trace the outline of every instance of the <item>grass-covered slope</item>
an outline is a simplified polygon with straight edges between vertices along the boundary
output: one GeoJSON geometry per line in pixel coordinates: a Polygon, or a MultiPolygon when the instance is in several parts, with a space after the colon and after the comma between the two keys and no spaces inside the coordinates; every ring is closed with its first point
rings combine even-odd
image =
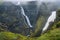
{"type": "Polygon", "coordinates": [[[19,40],[17,39],[21,40],[25,40],[27,38],[25,37],[24,37],[18,34],[16,34],[9,32],[0,32],[0,40],[19,40]]]}
{"type": "Polygon", "coordinates": [[[58,29],[51,30],[51,31],[46,33],[37,39],[38,40],[60,40],[60,28],[56,28],[58,29]]]}

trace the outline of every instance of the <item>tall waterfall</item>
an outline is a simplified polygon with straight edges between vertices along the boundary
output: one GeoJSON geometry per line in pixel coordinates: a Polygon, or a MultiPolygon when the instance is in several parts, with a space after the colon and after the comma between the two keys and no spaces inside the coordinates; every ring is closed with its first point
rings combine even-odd
{"type": "Polygon", "coordinates": [[[48,27],[50,22],[54,22],[54,21],[56,18],[56,11],[53,11],[49,18],[48,19],[42,31],[42,32],[46,31],[48,27]]]}
{"type": "Polygon", "coordinates": [[[28,17],[25,13],[23,8],[21,7],[23,17],[24,15],[26,19],[29,26],[32,27],[32,26],[28,17]]]}
{"type": "MultiPolygon", "coordinates": [[[[29,26],[29,27],[33,27],[32,26],[28,17],[25,13],[23,7],[21,7],[21,12],[22,14],[26,19],[29,26]]],[[[20,5],[20,2],[18,0],[18,4],[15,5],[20,5]]]]}

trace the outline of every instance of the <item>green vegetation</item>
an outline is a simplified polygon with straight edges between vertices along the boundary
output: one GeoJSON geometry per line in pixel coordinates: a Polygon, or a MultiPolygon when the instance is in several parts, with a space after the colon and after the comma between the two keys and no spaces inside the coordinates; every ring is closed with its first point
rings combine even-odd
{"type": "Polygon", "coordinates": [[[56,28],[58,29],[51,30],[40,37],[39,36],[38,40],[60,40],[60,28],[56,28]]]}
{"type": "Polygon", "coordinates": [[[39,29],[40,31],[40,28],[42,25],[44,21],[44,17],[43,16],[41,17],[37,20],[36,26],[37,26],[35,31],[36,33],[39,29]]]}
{"type": "MultiPolygon", "coordinates": [[[[56,19],[50,30],[43,34],[41,34],[41,36],[39,35],[40,28],[42,27],[42,25],[45,22],[45,19],[48,19],[45,17],[44,16],[47,16],[48,17],[47,15],[49,11],[47,9],[44,8],[44,6],[42,4],[43,8],[42,8],[45,11],[41,13],[44,13],[42,14],[43,16],[39,16],[39,18],[37,19],[35,27],[36,26],[35,33],[34,33],[31,31],[31,36],[30,37],[27,37],[27,36],[23,36],[24,34],[26,34],[26,32],[28,32],[28,30],[25,29],[26,28],[29,27],[24,23],[24,18],[21,17],[22,15],[20,14],[20,15],[15,14],[18,12],[15,10],[16,7],[15,6],[12,6],[10,9],[11,11],[9,11],[5,13],[5,12],[2,11],[2,13],[0,13],[0,16],[1,18],[0,18],[0,40],[60,40],[60,10],[57,11],[57,16],[56,19]],[[35,35],[39,35],[39,37],[34,37],[35,35]],[[21,32],[21,34],[17,34],[21,32]],[[14,33],[10,32],[13,31],[14,33]],[[45,12],[46,10],[47,12],[45,12]],[[47,13],[46,15],[45,13],[47,13]],[[9,30],[9,28],[11,29],[9,30]],[[22,36],[21,34],[23,34],[22,36]],[[44,9],[45,9],[45,10],[44,9]],[[14,11],[13,10],[14,10],[14,11]],[[43,14],[44,14],[44,15],[43,14]],[[8,19],[8,20],[7,19],[8,19]],[[7,21],[6,20],[7,20],[7,21]]],[[[2,10],[4,10],[3,8],[2,10]]],[[[5,10],[6,12],[7,10],[5,10]]],[[[45,4],[44,5],[45,5],[45,4]]],[[[46,7],[47,8],[47,7],[46,7]]]]}
{"type": "Polygon", "coordinates": [[[41,36],[36,38],[32,37],[27,37],[19,34],[15,34],[10,32],[0,32],[0,40],[60,40],[60,28],[56,28],[56,29],[51,30],[46,33],[41,35],[41,36]]]}
{"type": "Polygon", "coordinates": [[[10,32],[0,32],[0,40],[26,40],[27,38],[26,37],[19,34],[15,34],[10,32]]]}
{"type": "Polygon", "coordinates": [[[28,37],[22,35],[9,32],[0,32],[0,40],[36,40],[36,38],[32,38],[28,37]]]}

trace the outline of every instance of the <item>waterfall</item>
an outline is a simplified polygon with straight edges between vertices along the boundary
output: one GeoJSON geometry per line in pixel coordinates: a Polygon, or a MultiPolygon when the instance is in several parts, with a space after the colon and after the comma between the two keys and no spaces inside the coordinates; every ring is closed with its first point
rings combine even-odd
{"type": "MultiPolygon", "coordinates": [[[[29,26],[29,27],[33,27],[32,26],[28,17],[25,13],[23,7],[21,7],[21,12],[22,14],[26,19],[29,26]]],[[[19,0],[18,3],[15,5],[20,5],[20,4],[19,0]]]]}
{"type": "Polygon", "coordinates": [[[50,22],[54,22],[54,21],[56,18],[56,11],[52,11],[52,13],[48,19],[42,31],[42,32],[46,31],[48,27],[50,22]]]}
{"type": "Polygon", "coordinates": [[[28,17],[25,13],[23,8],[21,7],[23,17],[24,15],[26,19],[29,26],[32,27],[32,26],[28,17]]]}

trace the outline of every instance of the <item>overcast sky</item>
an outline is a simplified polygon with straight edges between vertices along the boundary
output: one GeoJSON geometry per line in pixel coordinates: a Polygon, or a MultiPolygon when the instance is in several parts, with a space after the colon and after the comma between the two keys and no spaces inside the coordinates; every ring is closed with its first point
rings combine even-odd
{"type": "Polygon", "coordinates": [[[60,1],[58,0],[3,0],[6,1],[14,1],[12,2],[17,1],[23,2],[28,1],[49,1],[49,2],[60,1]]]}

